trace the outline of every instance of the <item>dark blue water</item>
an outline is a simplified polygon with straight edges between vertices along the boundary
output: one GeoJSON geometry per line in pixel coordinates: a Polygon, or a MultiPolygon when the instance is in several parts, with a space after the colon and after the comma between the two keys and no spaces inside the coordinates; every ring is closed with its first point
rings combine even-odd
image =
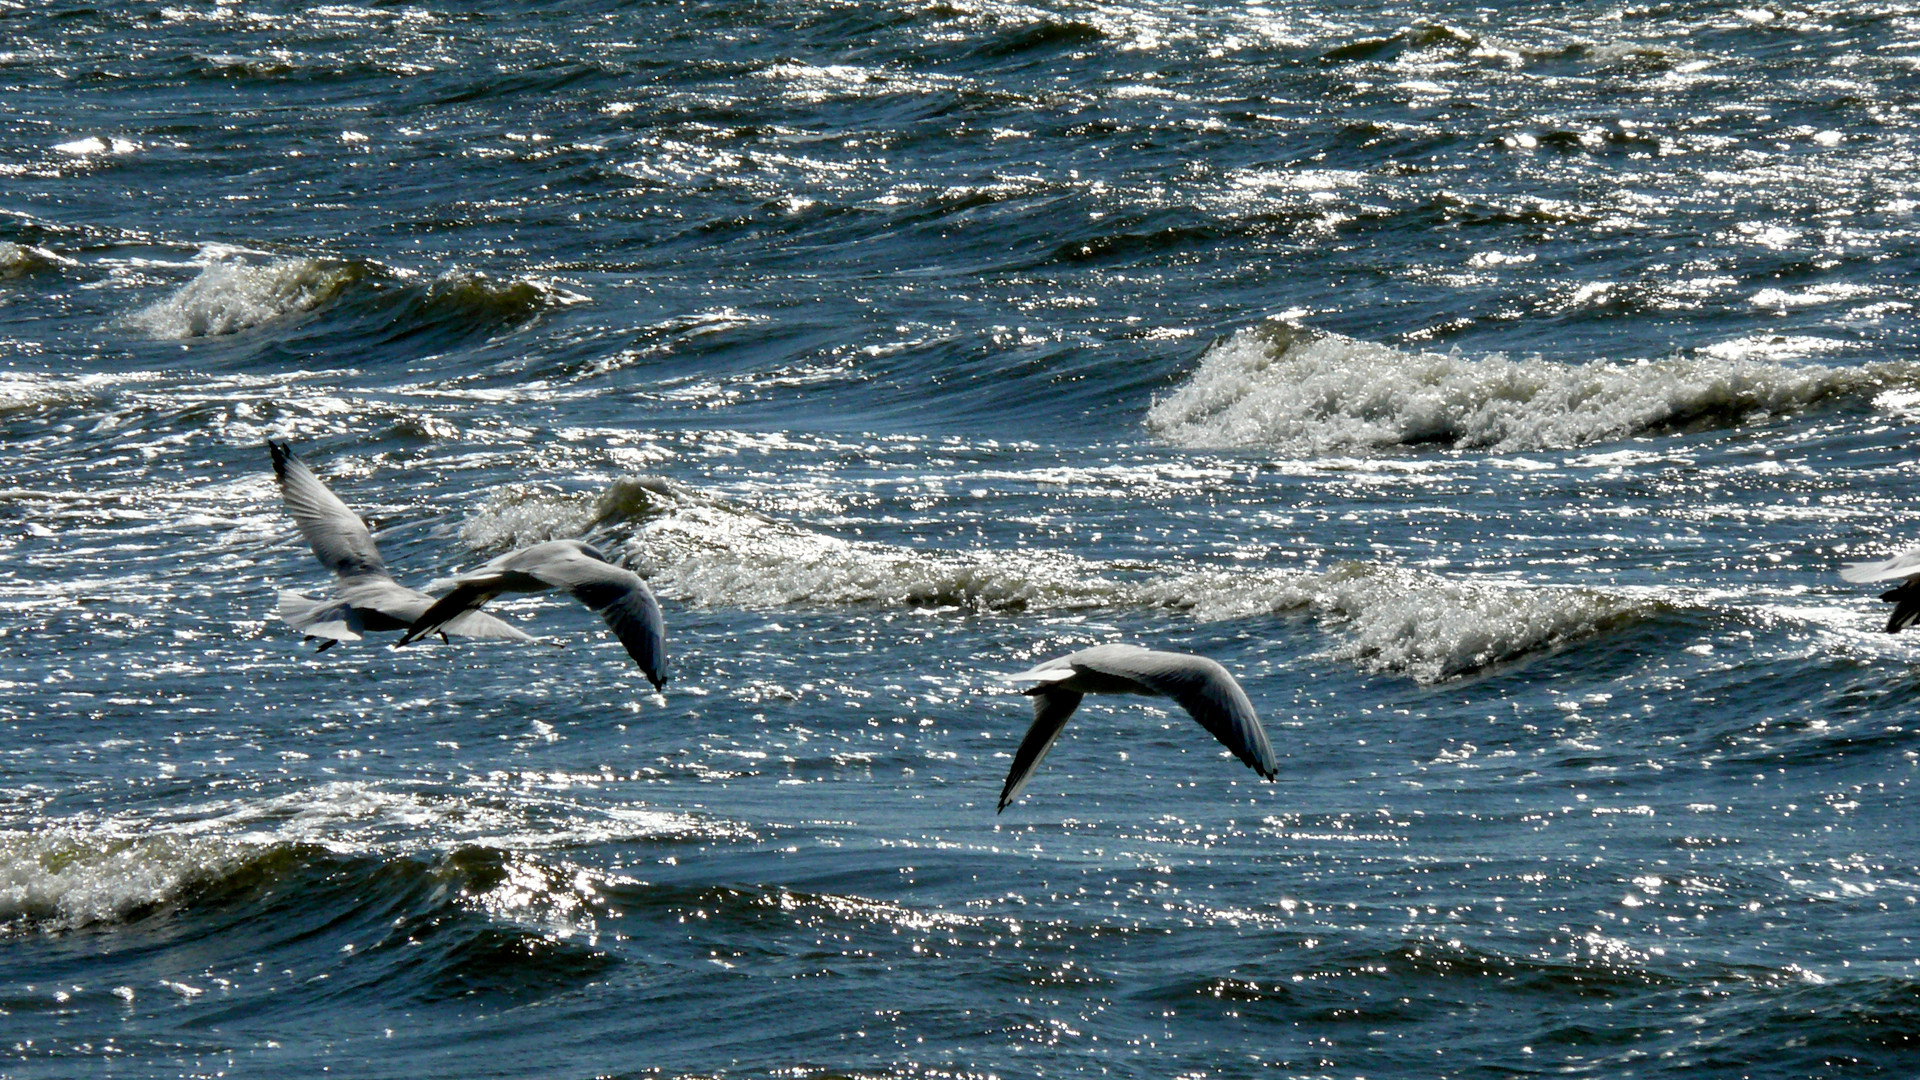
{"type": "Polygon", "coordinates": [[[1897,5],[1290,5],[727,3],[669,5],[0,4],[0,763],[0,1076],[715,1077],[1911,1077],[1920,1066],[1916,653],[1842,562],[1886,557],[1914,539],[1920,19],[1897,5]],[[263,443],[285,437],[371,526],[400,579],[417,587],[530,541],[583,536],[650,580],[666,611],[674,680],[657,695],[593,615],[563,596],[496,601],[498,614],[566,645],[348,643],[319,655],[275,615],[278,592],[328,585],[282,507],[263,443]],[[1209,654],[1240,676],[1283,760],[1266,784],[1164,700],[1090,697],[1016,805],[993,809],[1031,706],[998,674],[1108,640],[1209,654]]]}

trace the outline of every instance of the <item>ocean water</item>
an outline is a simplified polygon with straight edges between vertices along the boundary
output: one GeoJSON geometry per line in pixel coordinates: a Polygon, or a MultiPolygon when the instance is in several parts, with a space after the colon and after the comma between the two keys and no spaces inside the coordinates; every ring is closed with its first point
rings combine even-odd
{"type": "Polygon", "coordinates": [[[1920,1071],[1920,643],[1882,632],[1886,606],[1835,571],[1915,541],[1920,369],[1920,15],[1893,3],[1236,4],[819,0],[658,3],[0,3],[0,825],[0,1077],[975,1078],[1911,1077],[1920,1071]],[[526,542],[584,536],[651,581],[666,611],[673,680],[657,695],[592,614],[564,597],[502,599],[497,613],[565,646],[355,642],[318,654],[274,615],[278,591],[328,584],[280,504],[263,442],[282,436],[370,523],[401,580],[420,586],[526,542]],[[1206,653],[1239,674],[1283,760],[1264,783],[1166,701],[1090,697],[1019,802],[993,809],[1031,705],[997,674],[1107,640],[1206,653]]]}

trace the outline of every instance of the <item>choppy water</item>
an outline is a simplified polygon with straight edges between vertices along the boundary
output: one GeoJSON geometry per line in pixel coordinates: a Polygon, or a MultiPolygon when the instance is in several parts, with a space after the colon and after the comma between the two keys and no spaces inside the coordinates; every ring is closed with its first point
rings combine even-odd
{"type": "Polygon", "coordinates": [[[1914,539],[1920,19],[1899,5],[1254,5],[842,2],[522,5],[0,4],[0,432],[0,1075],[443,1077],[1913,1076],[1920,1053],[1915,645],[1834,569],[1914,539]],[[317,657],[273,616],[276,590],[325,584],[278,502],[262,441],[284,435],[367,518],[402,579],[418,585],[526,540],[587,535],[651,580],[667,611],[675,679],[658,697],[589,613],[564,600],[519,600],[501,612],[570,647],[347,645],[317,657]],[[1205,652],[1239,673],[1284,758],[1278,783],[1260,783],[1184,716],[1143,700],[1090,699],[1016,807],[992,810],[1029,704],[990,675],[1109,639],[1205,652]]]}

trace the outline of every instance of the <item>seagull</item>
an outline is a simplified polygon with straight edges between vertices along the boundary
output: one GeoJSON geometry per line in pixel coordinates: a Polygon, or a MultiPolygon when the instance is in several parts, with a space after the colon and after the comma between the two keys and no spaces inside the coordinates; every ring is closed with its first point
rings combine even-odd
{"type": "Polygon", "coordinates": [[[1885,632],[1894,633],[1920,620],[1920,548],[1914,548],[1882,562],[1847,563],[1840,572],[1842,579],[1854,583],[1868,583],[1902,579],[1900,585],[1880,595],[1880,599],[1896,603],[1885,632]]]}
{"type": "Polygon", "coordinates": [[[1126,693],[1171,698],[1250,767],[1270,781],[1277,776],[1278,761],[1249,699],[1233,676],[1217,662],[1197,655],[1150,650],[1121,643],[1093,647],[1050,660],[1008,679],[1039,682],[1023,692],[1035,698],[1035,718],[1017,750],[999,800],[997,812],[1004,811],[1019,795],[1079,704],[1087,693],[1126,693]]]}
{"type": "MultiPolygon", "coordinates": [[[[321,564],[334,572],[337,579],[332,597],[320,601],[297,592],[280,591],[278,612],[285,621],[321,643],[316,652],[322,652],[341,641],[360,641],[364,633],[404,630],[434,603],[430,595],[399,585],[389,572],[366,525],[294,453],[286,441],[269,439],[267,443],[286,507],[321,564]]],[[[489,614],[477,613],[448,623],[445,632],[469,637],[526,641],[538,640],[489,614]]]]}
{"type": "Polygon", "coordinates": [[[478,608],[503,592],[532,593],[563,589],[602,617],[657,690],[665,685],[665,641],[661,608],[641,577],[608,561],[600,551],[579,540],[555,540],[510,552],[452,580],[452,588],[412,621],[396,648],[477,614],[478,608]]]}

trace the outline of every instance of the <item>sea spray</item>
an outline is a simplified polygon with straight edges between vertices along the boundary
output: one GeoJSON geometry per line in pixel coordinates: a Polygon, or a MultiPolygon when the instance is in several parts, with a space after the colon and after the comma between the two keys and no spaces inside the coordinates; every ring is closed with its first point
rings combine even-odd
{"type": "Polygon", "coordinates": [[[1870,397],[1890,387],[1920,385],[1920,364],[1882,361],[1849,368],[1703,355],[1639,362],[1595,361],[1573,364],[1545,360],[1404,351],[1387,346],[1276,322],[1241,331],[1211,346],[1186,383],[1152,405],[1144,422],[1152,434],[1182,447],[1268,447],[1287,453],[1311,454],[1425,444],[1516,451],[1564,448],[1694,425],[1727,425],[1804,408],[1823,400],[1846,396],[1870,397]]]}

